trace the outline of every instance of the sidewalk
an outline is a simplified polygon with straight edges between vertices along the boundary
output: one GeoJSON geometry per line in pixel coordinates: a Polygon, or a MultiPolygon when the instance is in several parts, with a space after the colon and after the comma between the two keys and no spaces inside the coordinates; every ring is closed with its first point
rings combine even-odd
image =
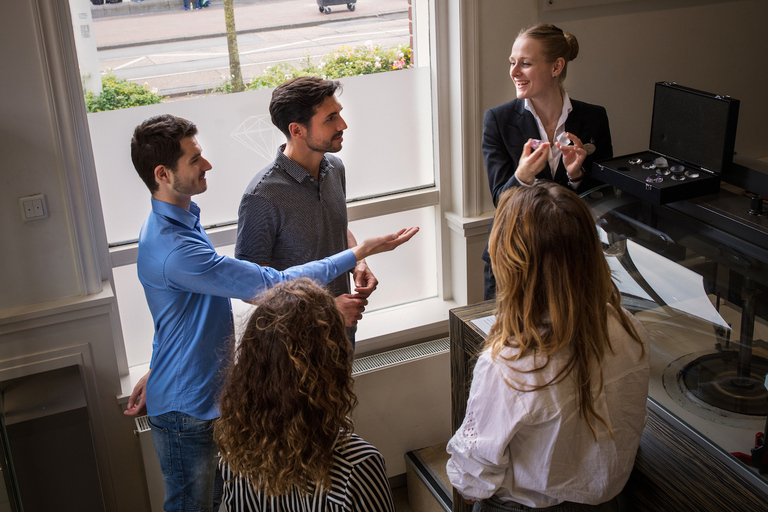
{"type": "MultiPolygon", "coordinates": [[[[92,5],[91,10],[93,19],[105,17],[118,16],[151,12],[157,12],[183,9],[183,0],[141,0],[137,1],[129,0],[121,0],[116,3],[109,3],[105,0],[99,0],[103,3],[100,5],[92,5]]],[[[257,3],[265,0],[234,0],[235,7],[240,4],[257,3]]],[[[210,1],[211,5],[223,5],[223,0],[210,1]]],[[[189,0],[190,9],[194,0],[189,0]]]]}
{"type": "MultiPolygon", "coordinates": [[[[92,5],[92,12],[96,42],[99,50],[103,50],[143,44],[226,36],[226,29],[224,15],[223,0],[212,0],[210,7],[197,10],[183,11],[183,0],[145,0],[138,2],[125,0],[116,4],[92,5]]],[[[406,13],[409,7],[408,0],[358,0],[355,11],[349,11],[345,5],[332,6],[331,14],[320,14],[317,4],[311,0],[235,0],[235,23],[238,34],[295,28],[356,19],[406,13]]]]}

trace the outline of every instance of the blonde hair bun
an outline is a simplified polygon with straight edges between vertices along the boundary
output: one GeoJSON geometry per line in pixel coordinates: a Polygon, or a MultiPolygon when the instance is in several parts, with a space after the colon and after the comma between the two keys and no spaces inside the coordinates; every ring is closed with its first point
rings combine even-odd
{"type": "Polygon", "coordinates": [[[570,50],[569,54],[565,57],[567,61],[575,60],[578,55],[579,51],[579,45],[577,40],[575,36],[569,33],[563,33],[567,44],[570,50]]]}

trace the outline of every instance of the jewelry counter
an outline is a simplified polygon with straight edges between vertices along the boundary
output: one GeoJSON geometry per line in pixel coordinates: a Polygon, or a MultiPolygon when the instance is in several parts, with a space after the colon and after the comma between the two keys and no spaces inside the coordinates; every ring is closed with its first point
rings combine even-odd
{"type": "MultiPolygon", "coordinates": [[[[768,510],[768,455],[763,461],[763,438],[757,434],[768,430],[768,380],[768,216],[740,189],[725,183],[718,193],[697,199],[657,206],[605,186],[584,196],[595,216],[604,251],[626,307],[641,321],[651,336],[651,376],[648,401],[649,416],[633,472],[620,500],[627,510],[676,510],[749,511],[768,510]]],[[[451,310],[450,324],[454,431],[463,419],[474,360],[492,323],[493,301],[451,310]]],[[[455,494],[453,511],[471,510],[455,494]]]]}

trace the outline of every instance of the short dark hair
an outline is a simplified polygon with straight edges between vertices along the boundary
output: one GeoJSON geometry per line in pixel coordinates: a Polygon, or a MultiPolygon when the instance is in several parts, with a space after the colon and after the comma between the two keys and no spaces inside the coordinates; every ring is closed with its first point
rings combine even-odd
{"type": "Polygon", "coordinates": [[[273,91],[269,109],[273,124],[290,139],[289,125],[294,122],[307,126],[319,107],[327,98],[332,96],[341,88],[341,84],[337,81],[326,80],[316,77],[303,76],[288,80],[279,86],[273,91]]]}
{"type": "Polygon", "coordinates": [[[183,155],[181,144],[182,139],[196,135],[198,131],[194,123],[185,119],[168,114],[164,114],[149,118],[135,128],[131,143],[131,156],[133,164],[137,172],[152,194],[157,191],[159,187],[154,176],[154,169],[159,165],[163,165],[172,170],[176,169],[178,161],[183,155]]]}

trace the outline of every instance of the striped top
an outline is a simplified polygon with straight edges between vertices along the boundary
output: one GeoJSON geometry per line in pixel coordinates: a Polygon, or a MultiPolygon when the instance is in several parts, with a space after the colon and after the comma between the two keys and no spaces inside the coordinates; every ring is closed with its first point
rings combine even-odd
{"type": "Polygon", "coordinates": [[[352,434],[348,441],[341,449],[335,448],[333,452],[334,462],[331,472],[331,489],[327,491],[321,486],[311,486],[309,492],[305,493],[295,490],[290,493],[276,497],[270,497],[253,488],[249,481],[240,477],[235,477],[226,463],[222,462],[220,467],[224,481],[224,489],[223,502],[228,512],[352,512],[360,511],[371,512],[394,512],[395,508],[387,478],[385,462],[378,450],[355,434],[352,434]]]}

